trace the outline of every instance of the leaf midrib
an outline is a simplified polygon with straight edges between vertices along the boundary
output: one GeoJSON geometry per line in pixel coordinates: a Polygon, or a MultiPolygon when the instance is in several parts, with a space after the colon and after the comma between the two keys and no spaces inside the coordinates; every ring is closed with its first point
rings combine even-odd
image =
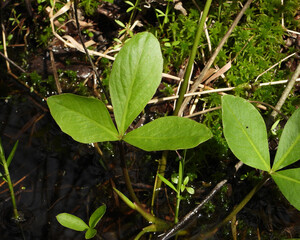
{"type": "Polygon", "coordinates": [[[293,178],[290,177],[285,175],[286,174],[281,174],[280,172],[276,172],[275,174],[274,172],[274,176],[276,176],[280,178],[288,180],[292,182],[294,182],[300,185],[300,180],[293,178]]]}
{"type": "MultiPolygon", "coordinates": [[[[136,81],[136,73],[138,72],[139,68],[137,67],[136,68],[134,75],[135,76],[133,80],[132,82],[131,80],[130,88],[127,95],[124,109],[122,118],[121,125],[120,134],[123,135],[124,135],[125,131],[126,131],[125,126],[126,118],[128,111],[128,105],[130,98],[131,100],[133,86],[136,81]]],[[[137,65],[138,66],[140,65],[141,59],[145,50],[145,48],[143,47],[141,52],[139,56],[138,63],[137,65]]],[[[148,41],[148,35],[144,43],[144,46],[146,45],[145,42],[148,41]]]]}

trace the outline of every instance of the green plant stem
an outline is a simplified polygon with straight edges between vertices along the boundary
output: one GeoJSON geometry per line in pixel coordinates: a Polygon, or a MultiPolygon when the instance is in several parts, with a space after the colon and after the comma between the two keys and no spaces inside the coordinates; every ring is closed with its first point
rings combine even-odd
{"type": "Polygon", "coordinates": [[[136,0],[134,7],[130,16],[129,22],[128,23],[130,27],[132,23],[132,20],[136,12],[137,5],[139,4],[140,0],[136,0]]]}
{"type": "Polygon", "coordinates": [[[120,154],[121,169],[122,167],[123,174],[125,181],[126,186],[133,201],[137,203],[137,204],[141,204],[140,203],[134,192],[131,182],[130,177],[128,171],[126,162],[125,157],[123,142],[121,141],[118,142],[120,154]]]}
{"type": "Polygon", "coordinates": [[[212,0],[207,0],[204,8],[202,16],[198,24],[198,27],[193,45],[191,52],[186,70],[184,76],[183,82],[179,92],[179,96],[173,115],[176,116],[178,115],[180,109],[184,99],[184,96],[187,90],[190,77],[192,73],[191,74],[193,64],[195,59],[199,43],[203,30],[204,24],[208,14],[211,4],[212,0]]]}
{"type": "Polygon", "coordinates": [[[151,211],[152,215],[153,213],[154,204],[157,193],[157,192],[160,188],[162,183],[162,180],[158,177],[157,173],[161,174],[163,177],[166,168],[167,160],[168,151],[163,151],[161,159],[159,159],[158,169],[157,171],[154,185],[153,190],[151,205],[151,211]]]}
{"type": "Polygon", "coordinates": [[[175,218],[174,223],[177,224],[179,220],[178,218],[179,214],[180,203],[181,199],[181,188],[183,177],[183,170],[184,162],[183,164],[184,159],[180,159],[179,162],[179,172],[178,176],[177,191],[176,201],[175,218]]]}
{"type": "Polygon", "coordinates": [[[261,181],[250,191],[247,195],[233,210],[224,220],[215,226],[212,230],[205,234],[200,236],[197,238],[195,239],[201,239],[213,236],[218,230],[218,229],[224,225],[229,221],[233,219],[233,217],[237,215],[242,208],[249,202],[254,195],[270,178],[270,176],[269,175],[265,175],[261,181]]]}
{"type": "Polygon", "coordinates": [[[4,154],[3,148],[0,139],[0,156],[1,160],[4,170],[6,176],[5,178],[8,184],[9,189],[12,201],[14,217],[15,220],[19,220],[20,216],[17,209],[17,205],[16,204],[14,191],[9,172],[8,167],[4,154]]]}

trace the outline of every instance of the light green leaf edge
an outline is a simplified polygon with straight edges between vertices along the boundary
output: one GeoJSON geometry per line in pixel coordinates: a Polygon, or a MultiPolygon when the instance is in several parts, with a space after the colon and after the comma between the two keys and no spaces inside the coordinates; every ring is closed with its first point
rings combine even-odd
{"type": "Polygon", "coordinates": [[[61,213],[56,216],[57,221],[63,226],[70,229],[77,231],[84,231],[88,229],[89,227],[82,219],[78,217],[68,213],[61,213]]]}
{"type": "Polygon", "coordinates": [[[79,96],[74,94],[67,93],[59,95],[52,96],[47,99],[47,103],[49,107],[52,116],[63,132],[71,136],[75,140],[82,143],[88,143],[110,141],[114,141],[119,140],[118,133],[113,123],[109,113],[104,103],[97,99],[90,97],[79,96]]]}
{"type": "Polygon", "coordinates": [[[106,211],[106,206],[105,204],[101,206],[94,211],[89,220],[89,224],[90,228],[95,228],[98,223],[101,219],[105,213],[106,211]]]}
{"type": "Polygon", "coordinates": [[[292,169],[284,170],[272,173],[271,175],[275,182],[278,186],[280,190],[285,197],[296,209],[300,210],[300,168],[295,168],[297,169],[292,169]]]}
{"type": "Polygon", "coordinates": [[[283,131],[280,139],[278,148],[272,169],[272,171],[276,171],[285,167],[295,162],[300,159],[300,109],[299,107],[292,115],[286,124],[283,131]]]}
{"type": "Polygon", "coordinates": [[[143,32],[136,35],[125,44],[118,54],[113,65],[109,81],[109,88],[116,122],[120,136],[124,135],[127,129],[132,122],[140,113],[144,108],[148,102],[154,95],[161,80],[161,77],[163,65],[163,60],[158,40],[151,33],[143,32]]]}
{"type": "Polygon", "coordinates": [[[187,149],[195,147],[201,143],[206,141],[212,137],[211,131],[204,125],[196,122],[190,119],[180,117],[172,116],[159,118],[145,125],[126,134],[123,140],[132,145],[146,151],[176,150],[181,149],[187,149]]]}
{"type": "Polygon", "coordinates": [[[245,164],[250,166],[256,168],[266,171],[270,171],[270,160],[266,127],[263,119],[255,107],[250,103],[243,98],[237,97],[230,95],[223,95],[222,98],[222,113],[223,129],[224,135],[229,147],[236,157],[240,160],[245,164]],[[262,130],[259,132],[260,136],[251,136],[251,130],[255,129],[256,132],[258,127],[262,130]],[[238,133],[245,137],[246,142],[241,139],[237,137],[238,133]],[[251,150],[251,154],[249,154],[249,149],[245,148],[246,144],[251,150]],[[252,118],[252,121],[248,121],[248,118],[252,118]],[[259,143],[257,143],[257,139],[261,139],[259,143]],[[243,119],[243,122],[239,121],[243,119]],[[244,148],[243,150],[240,149],[244,148]]]}

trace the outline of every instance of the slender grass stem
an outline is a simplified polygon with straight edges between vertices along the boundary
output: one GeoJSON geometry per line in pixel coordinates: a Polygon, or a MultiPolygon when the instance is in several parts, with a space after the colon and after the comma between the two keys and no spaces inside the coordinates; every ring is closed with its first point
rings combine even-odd
{"type": "Polygon", "coordinates": [[[140,1],[141,0],[136,0],[135,4],[130,16],[129,23],[128,21],[129,26],[131,26],[133,18],[137,10],[137,7],[140,1]]]}
{"type": "Polygon", "coordinates": [[[173,115],[178,115],[180,109],[183,102],[185,93],[186,93],[190,77],[192,73],[191,74],[193,64],[195,59],[198,48],[201,35],[203,31],[204,24],[210,8],[212,0],[207,0],[204,8],[202,16],[198,24],[198,27],[193,45],[188,63],[184,76],[184,80],[181,87],[179,92],[179,96],[173,115]]]}
{"type": "MultiPolygon", "coordinates": [[[[190,93],[194,93],[198,88],[199,84],[203,81],[205,75],[215,60],[217,56],[221,50],[223,46],[228,39],[235,27],[238,23],[242,17],[246,10],[250,5],[253,0],[247,0],[247,1],[240,12],[237,16],[225,35],[224,36],[213,53],[209,60],[202,71],[201,72],[198,78],[194,83],[194,84],[190,90],[190,93]]],[[[178,115],[182,115],[184,109],[187,105],[191,98],[192,97],[186,97],[179,108],[178,115]]]]}

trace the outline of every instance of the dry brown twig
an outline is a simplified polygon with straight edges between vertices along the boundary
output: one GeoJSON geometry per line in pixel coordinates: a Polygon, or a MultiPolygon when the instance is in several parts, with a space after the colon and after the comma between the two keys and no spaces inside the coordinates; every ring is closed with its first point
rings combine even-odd
{"type": "MultiPolygon", "coordinates": [[[[282,95],[279,100],[275,107],[275,109],[277,109],[279,111],[283,105],[295,84],[298,78],[297,78],[300,74],[300,65],[299,63],[293,75],[290,80],[289,80],[287,85],[282,94],[282,95]]],[[[275,119],[278,114],[278,112],[274,110],[273,110],[268,120],[267,125],[269,127],[271,126],[275,119]]]]}

